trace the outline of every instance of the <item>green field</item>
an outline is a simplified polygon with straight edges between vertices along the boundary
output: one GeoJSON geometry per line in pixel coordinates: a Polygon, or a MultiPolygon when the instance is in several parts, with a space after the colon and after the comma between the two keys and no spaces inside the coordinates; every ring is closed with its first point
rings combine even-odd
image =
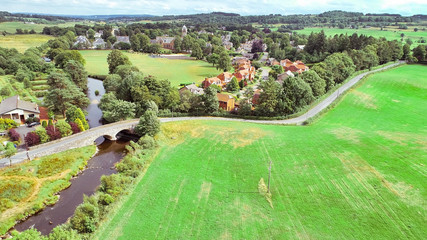
{"type": "MultiPolygon", "coordinates": [[[[15,80],[13,76],[9,75],[4,75],[6,76],[0,76],[0,89],[7,88],[9,89],[10,93],[8,96],[0,96],[0,99],[4,99],[11,96],[18,95],[24,100],[27,101],[35,102],[36,103],[40,102],[36,96],[33,90],[36,90],[34,89],[29,89],[25,88],[23,83],[16,80],[15,80]]],[[[45,85],[39,85],[42,86],[47,86],[45,85]]]]}
{"type": "Polygon", "coordinates": [[[388,40],[396,40],[400,41],[402,32],[404,35],[404,41],[409,37],[413,42],[412,47],[415,47],[419,45],[418,41],[422,38],[427,39],[427,31],[420,30],[416,32],[408,30],[397,29],[393,28],[385,28],[385,31],[381,31],[380,29],[373,28],[353,29],[349,29],[327,28],[306,28],[302,30],[298,30],[295,32],[308,35],[312,32],[319,32],[323,29],[327,36],[333,36],[336,34],[340,35],[341,34],[345,34],[352,35],[354,32],[360,35],[363,34],[367,36],[372,36],[376,38],[384,37],[388,40]]]}
{"type": "Polygon", "coordinates": [[[76,22],[56,23],[53,22],[48,24],[27,24],[23,22],[4,22],[0,23],[0,30],[1,32],[5,31],[12,34],[16,33],[16,29],[29,30],[34,30],[38,33],[41,33],[44,27],[48,27],[57,26],[62,28],[65,27],[74,27],[76,23],[77,24],[87,24],[92,25],[94,24],[87,22],[83,21],[80,21],[76,22]]]}
{"type": "MultiPolygon", "coordinates": [[[[137,66],[143,73],[155,76],[161,79],[167,79],[171,82],[172,86],[177,86],[182,83],[187,83],[192,82],[201,83],[205,77],[216,76],[221,72],[205,61],[191,60],[172,60],[164,58],[151,58],[148,54],[129,53],[125,53],[131,61],[133,65],[137,66]]],[[[95,50],[88,50],[80,52],[86,60],[86,69],[90,75],[104,75],[108,74],[107,54],[111,51],[95,50]]]]}
{"type": "Polygon", "coordinates": [[[16,48],[19,52],[23,53],[26,50],[31,47],[36,47],[41,45],[45,43],[49,40],[53,38],[52,36],[36,34],[30,34],[26,35],[5,35],[7,36],[0,35],[0,47],[7,48],[16,48]]]}
{"type": "Polygon", "coordinates": [[[335,107],[310,126],[280,126],[218,121],[195,121],[163,124],[160,139],[162,148],[143,178],[106,223],[97,232],[95,239],[408,239],[423,239],[427,234],[426,222],[427,216],[427,127],[425,118],[427,95],[426,66],[406,65],[370,77],[360,86],[350,91],[335,107]],[[258,185],[262,177],[267,183],[268,163],[272,160],[271,187],[272,196],[271,205],[260,192],[258,185]]]}

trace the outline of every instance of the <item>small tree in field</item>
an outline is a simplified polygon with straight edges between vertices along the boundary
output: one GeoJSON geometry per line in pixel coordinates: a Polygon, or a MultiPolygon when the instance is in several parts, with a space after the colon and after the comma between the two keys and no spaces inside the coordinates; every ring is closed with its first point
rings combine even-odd
{"type": "Polygon", "coordinates": [[[135,128],[135,133],[141,136],[150,135],[148,136],[153,136],[157,134],[160,130],[160,122],[157,117],[157,115],[154,111],[150,110],[147,110],[141,117],[139,122],[138,124],[135,128]]]}

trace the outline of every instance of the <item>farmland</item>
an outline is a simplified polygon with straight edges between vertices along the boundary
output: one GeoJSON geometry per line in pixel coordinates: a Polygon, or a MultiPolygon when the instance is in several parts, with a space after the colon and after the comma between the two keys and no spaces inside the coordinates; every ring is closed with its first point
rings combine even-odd
{"type": "Polygon", "coordinates": [[[51,36],[38,34],[29,34],[25,35],[5,35],[7,36],[0,35],[0,47],[7,48],[16,48],[19,52],[23,53],[26,50],[31,47],[36,47],[41,45],[45,43],[49,40],[53,38],[55,38],[51,36]]]}
{"type": "Polygon", "coordinates": [[[80,170],[86,165],[87,160],[95,153],[96,146],[88,146],[82,148],[69,150],[58,154],[54,154],[10,167],[0,169],[0,234],[4,234],[8,229],[14,226],[16,220],[20,220],[29,214],[32,214],[43,208],[47,204],[55,203],[58,197],[53,195],[66,188],[70,185],[69,180],[80,170]]]}
{"type": "Polygon", "coordinates": [[[16,29],[29,30],[27,31],[33,30],[37,32],[37,33],[41,33],[44,27],[48,27],[57,26],[62,28],[75,26],[75,24],[86,24],[93,25],[88,22],[84,21],[77,21],[75,22],[69,22],[61,23],[51,22],[44,24],[35,24],[20,22],[4,22],[0,23],[0,30],[1,32],[5,31],[12,34],[16,32],[16,29]]]}
{"type": "MultiPolygon", "coordinates": [[[[125,55],[128,56],[133,65],[137,66],[140,71],[148,75],[152,75],[162,79],[167,79],[171,82],[172,86],[177,86],[181,83],[187,83],[192,82],[201,83],[205,77],[215,76],[219,74],[220,72],[210,64],[206,62],[194,60],[183,60],[160,58],[153,58],[146,54],[129,53],[125,52],[125,55]]],[[[108,74],[108,70],[107,57],[110,51],[86,50],[88,51],[80,51],[86,61],[85,67],[90,75],[104,75],[108,74]]]]}
{"type": "Polygon", "coordinates": [[[371,28],[357,29],[349,29],[327,28],[306,28],[302,30],[298,30],[295,32],[308,35],[312,32],[319,32],[323,29],[327,36],[333,36],[336,34],[340,35],[341,34],[345,34],[352,35],[354,32],[360,35],[363,34],[367,36],[372,36],[376,38],[384,37],[388,40],[396,40],[400,41],[402,32],[404,35],[404,42],[408,38],[412,40],[413,44],[410,46],[415,47],[420,43],[416,43],[422,38],[427,40],[427,31],[422,31],[420,30],[416,32],[412,31],[392,28],[385,28],[384,32],[379,29],[375,28],[369,29],[371,28]]]}
{"type": "Polygon", "coordinates": [[[107,222],[103,224],[94,239],[320,239],[420,239],[427,235],[425,224],[427,209],[425,202],[427,197],[427,127],[425,123],[426,82],[425,75],[426,67],[419,65],[406,65],[368,77],[362,85],[349,91],[340,101],[335,108],[326,113],[311,126],[279,126],[217,121],[192,121],[163,124],[160,138],[161,150],[144,177],[107,222]],[[265,192],[268,175],[268,164],[272,160],[271,183],[271,199],[265,192]]]}

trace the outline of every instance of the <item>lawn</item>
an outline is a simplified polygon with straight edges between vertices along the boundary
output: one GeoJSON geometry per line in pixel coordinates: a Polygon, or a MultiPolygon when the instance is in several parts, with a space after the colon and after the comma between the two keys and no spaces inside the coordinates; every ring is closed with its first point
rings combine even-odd
{"type": "Polygon", "coordinates": [[[96,146],[88,146],[83,148],[73,149],[60,153],[47,156],[41,158],[4,168],[0,170],[0,235],[5,233],[7,230],[15,225],[15,221],[20,220],[29,214],[32,214],[45,207],[46,204],[51,204],[57,201],[57,196],[53,195],[66,188],[70,185],[69,180],[83,168],[96,151],[96,146]]]}
{"type": "Polygon", "coordinates": [[[363,34],[367,36],[372,36],[376,38],[384,37],[388,40],[396,40],[400,41],[402,32],[404,35],[404,42],[408,37],[414,42],[410,47],[415,47],[419,45],[418,41],[422,38],[427,39],[427,31],[420,30],[416,32],[408,30],[397,29],[393,28],[387,28],[383,31],[377,28],[350,29],[327,28],[306,28],[302,30],[298,30],[295,32],[308,35],[312,32],[319,32],[323,29],[327,36],[333,36],[336,34],[345,34],[352,35],[354,32],[360,35],[363,34]]]}
{"type": "MultiPolygon", "coordinates": [[[[221,72],[205,61],[191,60],[172,60],[164,58],[153,58],[146,54],[130,53],[125,52],[131,61],[133,65],[137,66],[143,73],[155,76],[161,79],[167,79],[171,82],[172,86],[178,86],[182,83],[190,83],[192,82],[201,83],[205,77],[216,76],[221,72]]],[[[80,52],[86,60],[86,69],[90,75],[104,75],[108,74],[107,54],[111,51],[95,50],[88,50],[80,52]]]]}
{"type": "Polygon", "coordinates": [[[19,52],[23,53],[26,50],[31,47],[36,47],[41,45],[45,43],[49,40],[53,38],[55,38],[51,36],[38,34],[30,34],[26,35],[5,35],[7,36],[0,35],[0,47],[7,48],[16,48],[19,52]]]}
{"type": "Polygon", "coordinates": [[[425,121],[427,81],[425,77],[426,66],[416,65],[407,65],[373,75],[342,98],[335,108],[326,113],[313,124],[308,126],[281,126],[219,121],[192,121],[162,124],[162,133],[159,137],[161,149],[145,175],[129,196],[125,197],[121,208],[116,209],[96,233],[95,239],[408,239],[423,239],[427,234],[426,222],[427,216],[427,126],[425,121]],[[264,185],[259,183],[262,178],[267,184],[269,161],[272,161],[271,180],[271,205],[263,193],[264,185]]]}

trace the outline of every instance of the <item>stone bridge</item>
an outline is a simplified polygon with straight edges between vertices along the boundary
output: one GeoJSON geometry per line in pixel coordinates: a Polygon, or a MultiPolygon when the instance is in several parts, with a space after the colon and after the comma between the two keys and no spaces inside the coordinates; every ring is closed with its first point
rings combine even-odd
{"type": "MultiPolygon", "coordinates": [[[[66,137],[50,142],[32,147],[30,147],[28,154],[31,160],[38,157],[49,155],[54,153],[58,153],[69,149],[82,147],[94,144],[95,140],[103,135],[106,139],[115,140],[118,133],[122,131],[132,131],[137,124],[140,119],[134,119],[105,125],[97,127],[66,137]]],[[[17,163],[23,161],[27,159],[27,151],[21,151],[11,157],[12,163],[17,163]]],[[[9,165],[9,159],[4,158],[0,160],[0,167],[9,165]]]]}

